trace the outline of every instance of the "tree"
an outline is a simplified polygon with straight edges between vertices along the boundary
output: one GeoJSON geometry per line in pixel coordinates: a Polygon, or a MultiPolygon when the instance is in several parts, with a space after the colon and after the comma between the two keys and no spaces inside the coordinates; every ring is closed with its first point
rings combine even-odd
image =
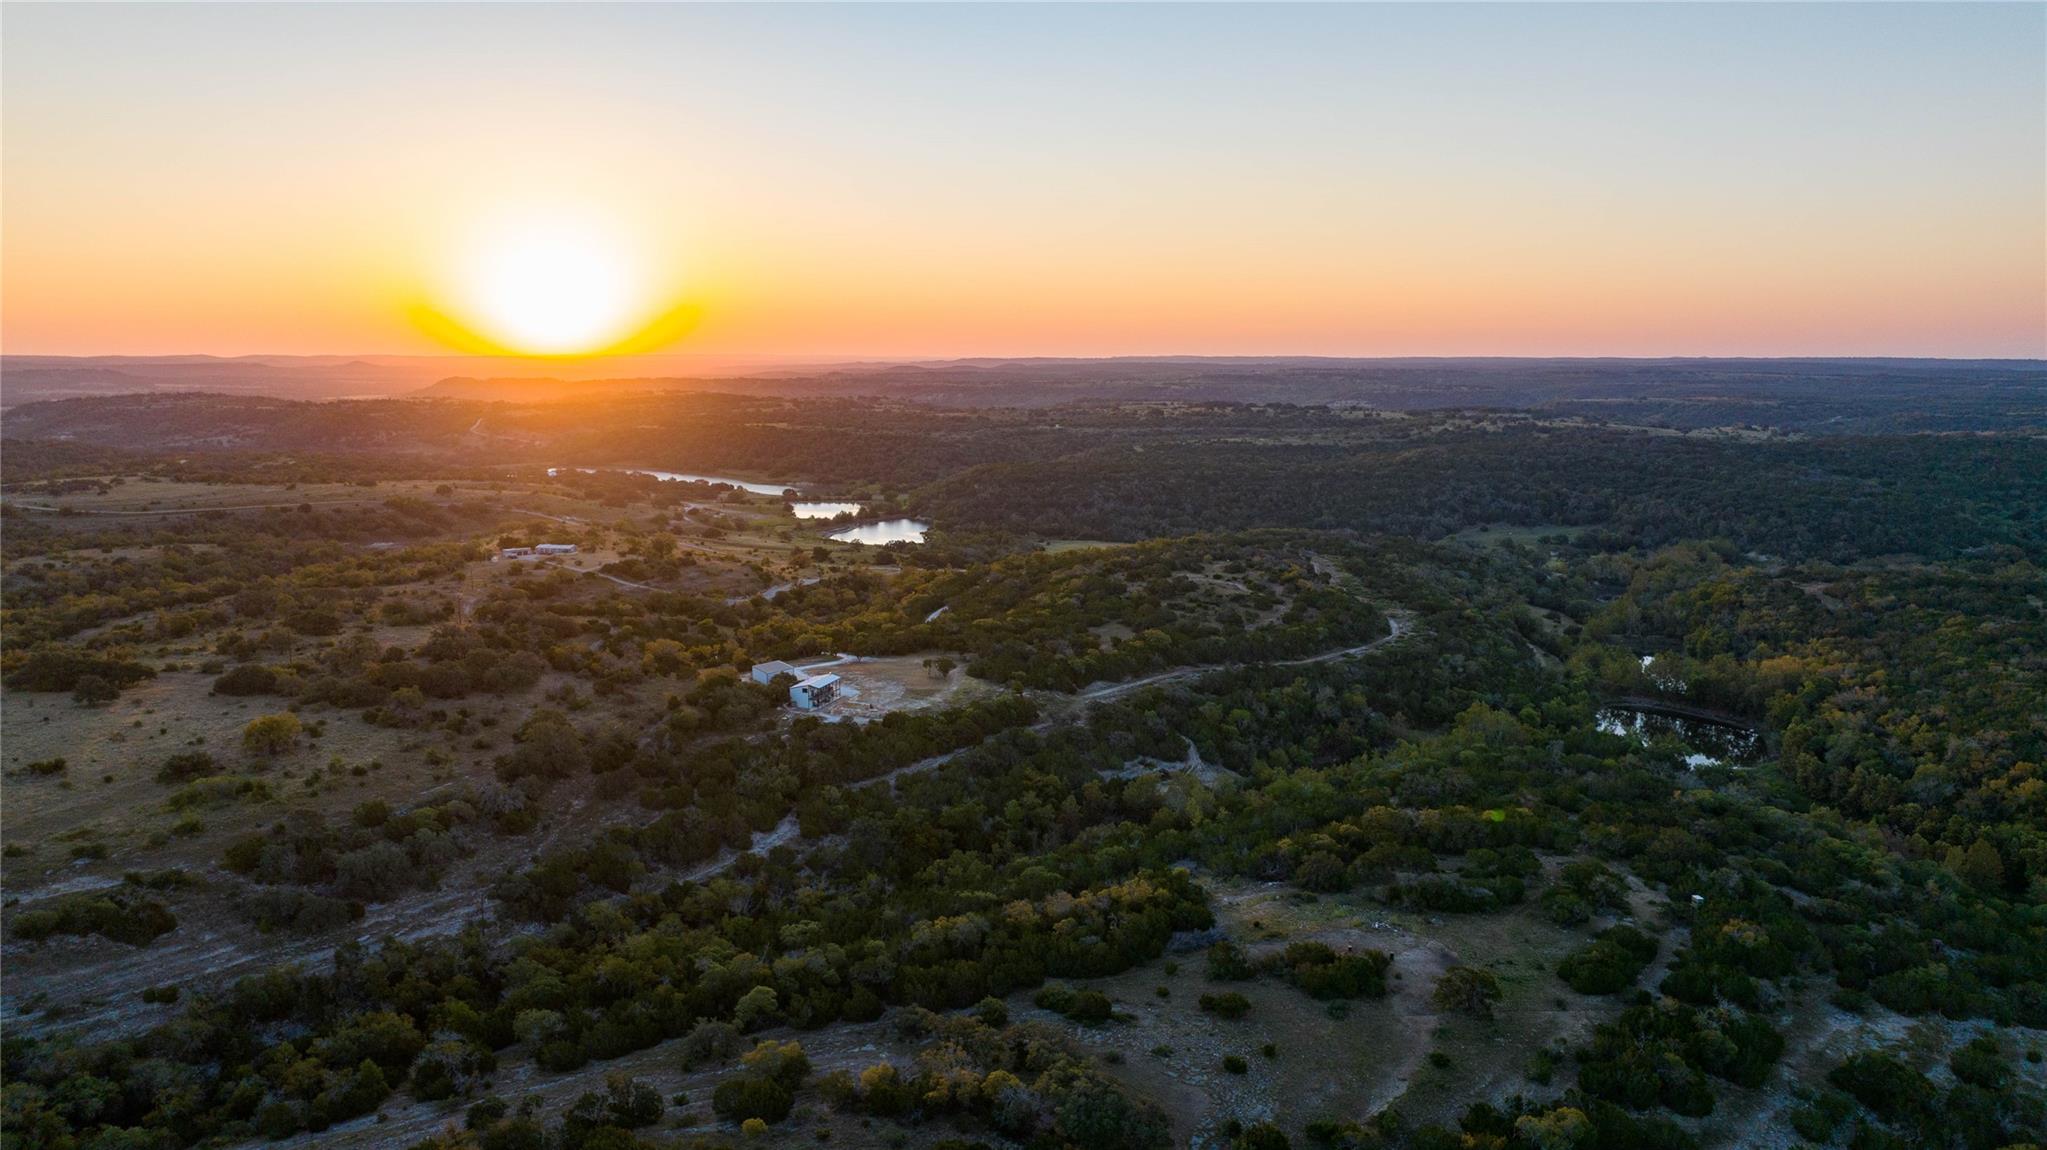
{"type": "Polygon", "coordinates": [[[1588,1139],[1593,1132],[1592,1122],[1583,1111],[1569,1107],[1560,1107],[1540,1115],[1523,1115],[1516,1120],[1514,1128],[1517,1142],[1524,1142],[1540,1150],[1570,1150],[1588,1139]]]}
{"type": "Polygon", "coordinates": [[[778,996],[773,988],[766,986],[754,986],[736,1004],[734,1010],[734,1022],[742,1030],[750,1030],[770,1024],[779,1019],[780,1011],[778,996]]]}
{"type": "Polygon", "coordinates": [[[255,756],[272,757],[285,753],[295,746],[303,730],[300,719],[286,712],[257,717],[245,726],[242,737],[244,749],[255,756]]]}
{"type": "Polygon", "coordinates": [[[506,762],[504,773],[510,781],[534,775],[547,780],[560,780],[584,773],[588,765],[588,757],[581,735],[560,711],[547,708],[537,710],[521,727],[516,737],[518,745],[506,762]]]}
{"type": "Polygon", "coordinates": [[[1965,851],[1958,847],[1951,847],[1945,860],[1948,867],[1961,878],[1977,888],[1985,890],[1997,890],[2004,885],[2004,867],[1999,851],[1988,839],[1980,838],[1965,851]]]}
{"type": "Polygon", "coordinates": [[[636,1129],[654,1124],[659,1121],[664,1109],[664,1103],[659,1091],[636,1078],[620,1073],[608,1075],[606,1080],[608,1099],[606,1111],[612,1124],[627,1129],[636,1129]]]}
{"type": "Polygon", "coordinates": [[[1502,997],[1502,990],[1496,977],[1489,972],[1468,966],[1454,966],[1447,969],[1437,982],[1433,994],[1434,1003],[1440,1009],[1458,1012],[1482,1019],[1490,1019],[1493,1013],[1492,1006],[1502,997]]]}
{"type": "Polygon", "coordinates": [[[1317,851],[1307,856],[1295,871],[1294,881],[1304,889],[1325,893],[1339,893],[1350,888],[1351,882],[1348,868],[1341,858],[1329,851],[1317,851]]]}

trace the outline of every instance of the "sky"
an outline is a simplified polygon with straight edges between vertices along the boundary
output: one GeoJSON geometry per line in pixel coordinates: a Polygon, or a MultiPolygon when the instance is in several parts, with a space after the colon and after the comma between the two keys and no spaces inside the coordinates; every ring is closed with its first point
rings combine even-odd
{"type": "Polygon", "coordinates": [[[454,350],[666,350],[717,355],[889,357],[1154,354],[2047,356],[2047,4],[835,6],[8,5],[0,51],[0,350],[15,354],[412,354],[454,350]]]}

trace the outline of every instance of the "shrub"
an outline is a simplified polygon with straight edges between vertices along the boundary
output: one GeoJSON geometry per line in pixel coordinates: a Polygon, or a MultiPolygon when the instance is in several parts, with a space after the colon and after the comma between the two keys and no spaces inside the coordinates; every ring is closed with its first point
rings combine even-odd
{"type": "Polygon", "coordinates": [[[1385,973],[1391,963],[1390,956],[1376,950],[1339,954],[1326,944],[1315,942],[1298,942],[1290,945],[1282,952],[1263,961],[1261,967],[1275,970],[1312,997],[1323,999],[1379,998],[1385,996],[1385,973]]]}
{"type": "Polygon", "coordinates": [[[1950,1058],[1949,1065],[1957,1080],[1994,1092],[2001,1091],[2010,1083],[2012,1071],[2002,1054],[1995,1039],[1987,1035],[1982,1035],[1959,1047],[1950,1058]]]}
{"type": "Polygon", "coordinates": [[[258,717],[245,726],[242,736],[243,747],[251,754],[268,757],[279,755],[293,749],[304,729],[300,721],[294,714],[278,713],[258,717]]]}
{"type": "Polygon", "coordinates": [[[1233,1143],[1232,1150],[1290,1150],[1291,1145],[1289,1139],[1281,1129],[1269,1122],[1259,1122],[1243,1130],[1233,1143]]]}
{"type": "Polygon", "coordinates": [[[73,700],[81,703],[94,704],[112,701],[119,696],[120,688],[112,682],[96,674],[87,674],[80,677],[75,683],[72,693],[73,700]]]}
{"type": "Polygon", "coordinates": [[[1113,1003],[1104,993],[1092,990],[1084,990],[1075,993],[1069,1006],[1064,1012],[1069,1019],[1085,1023],[1097,1023],[1109,1020],[1113,1015],[1113,1003]]]}
{"type": "Polygon", "coordinates": [[[1352,881],[1349,869],[1342,859],[1328,851],[1318,851],[1307,856],[1296,869],[1293,876],[1294,882],[1305,889],[1323,893],[1339,893],[1350,889],[1352,881]]]}
{"type": "Polygon", "coordinates": [[[416,876],[416,870],[405,849],[387,840],[341,855],[335,860],[337,892],[345,897],[373,902],[387,898],[406,888],[416,876]]]}
{"type": "Polygon", "coordinates": [[[216,679],[211,688],[213,694],[238,697],[274,694],[278,693],[279,677],[274,669],[260,664],[243,664],[230,670],[216,679]]]}
{"type": "Polygon", "coordinates": [[[793,1092],[773,1079],[747,1074],[727,1079],[714,1089],[712,1097],[713,1110],[723,1119],[742,1122],[753,1119],[768,1123],[778,1122],[787,1116],[793,1106],[793,1092]]]}
{"type": "Polygon", "coordinates": [[[247,799],[254,801],[268,799],[271,795],[270,787],[260,779],[230,775],[217,775],[198,778],[188,782],[165,799],[165,807],[172,811],[185,811],[195,807],[215,806],[247,799]]]}
{"type": "Polygon", "coordinates": [[[658,1090],[637,1079],[624,1074],[613,1073],[606,1078],[607,1096],[606,1113],[612,1125],[625,1129],[637,1129],[652,1125],[659,1121],[665,1108],[664,1102],[658,1090]]]}
{"type": "Polygon", "coordinates": [[[1482,1019],[1491,1019],[1493,1006],[1502,996],[1502,990],[1496,977],[1489,972],[1468,966],[1454,966],[1447,969],[1437,982],[1433,992],[1433,1002],[1440,1009],[1458,1012],[1482,1019]]]}
{"type": "Polygon", "coordinates": [[[1828,1081],[1853,1096],[1871,1111],[1887,1119],[1911,1119],[1929,1113],[1936,1090],[1925,1076],[1893,1056],[1875,1051],[1864,1051],[1851,1056],[1828,1073],[1828,1081]]]}
{"type": "Polygon", "coordinates": [[[1235,943],[1225,939],[1212,944],[1207,951],[1207,975],[1211,980],[1226,981],[1239,981],[1251,978],[1256,972],[1242,950],[1235,943]]]}
{"type": "Polygon", "coordinates": [[[683,1040],[680,1051],[682,1067],[686,1072],[704,1066],[728,1061],[741,1050],[744,1042],[737,1028],[727,1022],[706,1020],[698,1023],[683,1040]]]}
{"type": "Polygon", "coordinates": [[[242,903],[243,911],[260,931],[283,929],[301,933],[317,933],[343,926],[363,918],[364,906],[360,903],[295,889],[268,889],[252,892],[242,903]]]}
{"type": "Polygon", "coordinates": [[[1210,1013],[1222,1018],[1234,1020],[1243,1017],[1250,1009],[1249,1000],[1239,993],[1227,992],[1215,995],[1205,994],[1199,998],[1199,1008],[1204,1012],[1210,1013]]]}
{"type": "Polygon", "coordinates": [[[156,781],[165,785],[175,785],[194,779],[218,773],[217,762],[211,754],[203,751],[184,752],[170,756],[156,774],[156,781]]]}
{"type": "Polygon", "coordinates": [[[748,1073],[774,1080],[792,1091],[798,1088],[810,1072],[811,1064],[801,1044],[795,1041],[778,1042],[773,1040],[762,1040],[742,1058],[742,1064],[748,1073]]]}
{"type": "Polygon", "coordinates": [[[11,689],[36,692],[56,692],[75,691],[82,677],[92,676],[118,689],[155,676],[156,670],[140,663],[89,655],[61,648],[50,648],[31,653],[5,678],[5,686],[11,689]]]}
{"type": "Polygon", "coordinates": [[[1228,1055],[1222,1059],[1222,1068],[1230,1074],[1241,1075],[1248,1073],[1248,1063],[1246,1059],[1237,1055],[1228,1055]]]}
{"type": "Polygon", "coordinates": [[[230,842],[223,852],[223,865],[232,872],[245,875],[253,873],[261,863],[263,854],[269,841],[265,835],[258,833],[248,833],[230,842]]]}
{"type": "Polygon", "coordinates": [[[59,934],[94,934],[133,946],[144,946],[177,926],[177,920],[163,904],[119,892],[66,895],[18,915],[10,930],[13,937],[26,941],[38,941],[59,934]]]}
{"type": "Polygon", "coordinates": [[[1658,947],[1657,940],[1623,924],[1601,933],[1594,942],[1568,956],[1559,964],[1558,974],[1574,991],[1589,995],[1613,994],[1633,984],[1643,970],[1655,957],[1658,947]]]}

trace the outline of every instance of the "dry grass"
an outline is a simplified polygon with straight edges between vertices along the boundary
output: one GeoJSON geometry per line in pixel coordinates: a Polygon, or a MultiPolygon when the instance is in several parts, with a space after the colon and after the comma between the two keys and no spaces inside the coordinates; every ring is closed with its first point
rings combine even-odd
{"type": "MultiPolygon", "coordinates": [[[[1534,1052],[1574,1044],[1620,1007],[1617,1001],[1576,996],[1552,974],[1557,959],[1585,941],[1586,931],[1556,927],[1525,907],[1499,915],[1430,917],[1388,909],[1361,895],[1310,897],[1282,884],[1213,884],[1220,926],[1256,957],[1295,941],[1318,940],[1337,948],[1374,948],[1393,956],[1387,999],[1351,1003],[1344,1017],[1273,977],[1229,984],[1208,982],[1200,952],[1177,957],[1177,972],[1168,974],[1166,961],[1089,985],[1111,995],[1133,1019],[1099,1028],[1079,1028],[1084,1043],[1123,1059],[1111,1072],[1173,1115],[1178,1142],[1213,1136],[1225,1121],[1280,1120],[1298,1140],[1302,1123],[1317,1117],[1363,1119],[1391,1104],[1410,1120],[1453,1122],[1469,1099],[1544,1089],[1528,1080],[1534,1052]],[[1443,970],[1459,964],[1483,967],[1499,977],[1505,995],[1490,1022],[1438,1011],[1430,997],[1443,970]],[[1241,1021],[1224,1021],[1198,1011],[1199,996],[1229,990],[1244,994],[1253,1007],[1241,1021]],[[1220,1065],[1228,1053],[1246,1058],[1248,1074],[1229,1074],[1220,1065]],[[1267,1041],[1278,1048],[1274,1059],[1260,1053],[1267,1041]],[[1438,1067],[1429,1056],[1439,1053],[1450,1061],[1438,1067]]],[[[1559,1089],[1568,1078],[1568,1063],[1560,1060],[1554,1082],[1559,1089]]]]}

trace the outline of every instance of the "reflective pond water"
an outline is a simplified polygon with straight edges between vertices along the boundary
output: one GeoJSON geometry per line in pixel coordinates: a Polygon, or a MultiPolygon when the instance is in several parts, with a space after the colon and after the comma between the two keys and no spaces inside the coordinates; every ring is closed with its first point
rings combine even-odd
{"type": "Polygon", "coordinates": [[[874,545],[881,545],[894,542],[922,543],[930,526],[928,522],[910,519],[892,519],[856,525],[830,533],[827,537],[835,541],[874,545]]]}
{"type": "Polygon", "coordinates": [[[1761,759],[1765,743],[1758,732],[1744,727],[1697,717],[1640,708],[1615,706],[1603,708],[1597,714],[1598,728],[1604,732],[1629,736],[1645,744],[1653,741],[1676,740],[1687,749],[1685,764],[1694,769],[1707,766],[1746,767],[1761,759]]]}
{"type": "Polygon", "coordinates": [[[859,514],[863,508],[862,504],[855,502],[825,501],[796,501],[791,504],[794,516],[800,519],[831,519],[843,514],[859,514]]]}
{"type": "Polygon", "coordinates": [[[767,484],[750,482],[734,478],[642,469],[625,469],[628,473],[650,475],[662,481],[695,482],[727,485],[754,493],[773,496],[779,496],[795,487],[791,484],[767,484]]]}
{"type": "MultiPolygon", "coordinates": [[[[711,484],[722,484],[763,495],[780,496],[796,487],[792,484],[773,484],[755,483],[734,478],[635,468],[612,468],[602,470],[613,470],[627,474],[649,475],[661,481],[690,482],[699,482],[711,484]]],[[[600,469],[588,468],[576,468],[572,470],[593,474],[600,469]]],[[[549,468],[547,473],[551,476],[559,474],[563,468],[549,468]]]]}

